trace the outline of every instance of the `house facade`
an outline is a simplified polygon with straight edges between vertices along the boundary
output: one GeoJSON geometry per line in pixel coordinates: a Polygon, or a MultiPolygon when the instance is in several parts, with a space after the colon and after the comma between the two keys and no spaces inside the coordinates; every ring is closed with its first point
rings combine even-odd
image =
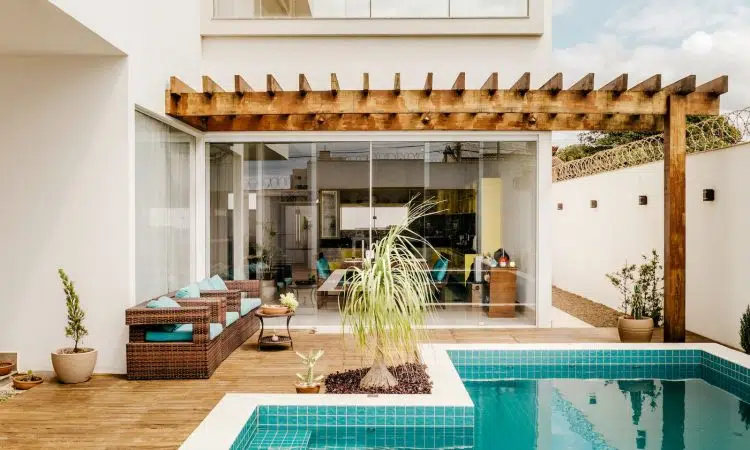
{"type": "Polygon", "coordinates": [[[5,137],[0,168],[4,211],[0,239],[4,252],[0,267],[6,276],[0,332],[1,351],[16,351],[26,367],[50,369],[48,352],[64,345],[65,304],[55,270],[62,266],[78,284],[90,334],[84,344],[100,350],[99,373],[125,372],[125,308],[214,274],[233,279],[260,278],[266,282],[265,302],[313,277],[319,292],[295,290],[299,297],[313,297],[291,324],[322,329],[338,327],[337,292],[321,288],[327,277],[361,259],[380,233],[407,214],[409,201],[431,198],[441,201],[438,211],[415,227],[436,251],[421,250],[440,287],[433,327],[549,326],[551,303],[550,231],[551,147],[549,132],[406,131],[402,132],[351,131],[203,132],[165,115],[165,91],[171,75],[196,88],[204,75],[230,91],[240,74],[247,88],[264,91],[271,79],[282,89],[300,91],[302,73],[313,90],[329,90],[334,76],[341,89],[360,89],[366,76],[371,90],[395,89],[394,73],[401,89],[424,89],[428,75],[433,86],[452,86],[463,73],[465,86],[481,86],[493,72],[499,72],[500,85],[511,85],[527,71],[538,85],[551,76],[550,6],[547,0],[458,1],[454,0],[165,0],[157,1],[12,0],[0,2],[0,93],[6,106],[0,113],[0,129],[5,137]],[[505,270],[483,270],[483,255],[508,261],[505,270]]]}

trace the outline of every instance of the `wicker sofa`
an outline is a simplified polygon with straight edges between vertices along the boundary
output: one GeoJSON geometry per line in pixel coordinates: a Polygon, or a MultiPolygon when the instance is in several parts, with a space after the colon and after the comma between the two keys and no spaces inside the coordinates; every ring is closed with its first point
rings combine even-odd
{"type": "Polygon", "coordinates": [[[126,323],[129,327],[129,341],[126,346],[127,376],[129,380],[158,379],[180,379],[209,378],[224,359],[251,337],[259,328],[259,320],[254,313],[259,306],[259,282],[255,280],[226,282],[228,290],[200,290],[200,298],[174,298],[174,293],[167,294],[179,304],[180,308],[149,308],[146,301],[126,310],[126,323]],[[171,324],[191,324],[192,339],[188,341],[171,342],[151,339],[160,334],[159,327],[171,324]],[[227,326],[228,313],[237,312],[235,321],[227,326]],[[248,296],[243,298],[243,291],[248,296]]]}

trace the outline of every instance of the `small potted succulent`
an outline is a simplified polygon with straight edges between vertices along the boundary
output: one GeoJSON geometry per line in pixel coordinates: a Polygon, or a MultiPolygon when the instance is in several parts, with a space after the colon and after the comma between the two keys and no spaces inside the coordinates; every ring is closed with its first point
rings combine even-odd
{"type": "Polygon", "coordinates": [[[43,378],[34,374],[30,369],[27,373],[14,376],[13,379],[13,385],[15,389],[22,390],[27,390],[37,386],[43,382],[43,378]]]}
{"type": "Polygon", "coordinates": [[[325,376],[321,375],[316,377],[314,374],[314,367],[318,360],[323,356],[324,352],[323,350],[312,350],[306,355],[297,352],[297,354],[302,360],[306,368],[306,372],[303,374],[298,372],[296,375],[300,381],[295,384],[296,392],[299,394],[319,393],[322,381],[325,376]]]}
{"type": "Polygon", "coordinates": [[[62,282],[66,300],[67,316],[66,336],[73,339],[75,345],[71,348],[61,348],[51,354],[52,364],[57,376],[58,381],[68,384],[82,383],[89,380],[93,373],[97,359],[97,350],[90,348],[84,348],[79,345],[82,338],[89,333],[83,325],[85,313],[81,307],[78,295],[75,289],[74,283],[70,280],[62,268],[58,272],[62,282]]]}

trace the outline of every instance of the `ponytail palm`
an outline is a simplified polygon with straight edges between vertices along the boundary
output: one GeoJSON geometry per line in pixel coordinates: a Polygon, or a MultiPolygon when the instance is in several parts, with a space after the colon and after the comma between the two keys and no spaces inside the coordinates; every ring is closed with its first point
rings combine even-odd
{"type": "Polygon", "coordinates": [[[411,202],[407,205],[409,212],[401,224],[392,227],[381,240],[371,246],[375,259],[365,260],[362,268],[356,268],[346,284],[346,301],[342,309],[343,325],[349,326],[360,348],[374,352],[374,363],[360,383],[363,388],[384,388],[396,386],[397,381],[386,367],[398,357],[415,354],[418,343],[425,333],[424,325],[431,311],[430,299],[436,289],[420,251],[424,246],[434,252],[434,248],[422,237],[408,228],[412,223],[430,214],[437,204],[433,200],[416,205],[411,202]]]}

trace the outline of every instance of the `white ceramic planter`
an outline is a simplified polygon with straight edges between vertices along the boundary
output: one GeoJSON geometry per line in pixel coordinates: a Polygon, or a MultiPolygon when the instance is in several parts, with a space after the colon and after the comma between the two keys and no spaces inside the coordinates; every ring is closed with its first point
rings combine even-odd
{"type": "Polygon", "coordinates": [[[56,352],[51,353],[52,364],[58,380],[62,383],[69,384],[75,384],[87,381],[91,378],[97,361],[97,351],[92,349],[88,352],[72,353],[63,353],[62,350],[71,350],[69,349],[61,349],[56,352]]]}

